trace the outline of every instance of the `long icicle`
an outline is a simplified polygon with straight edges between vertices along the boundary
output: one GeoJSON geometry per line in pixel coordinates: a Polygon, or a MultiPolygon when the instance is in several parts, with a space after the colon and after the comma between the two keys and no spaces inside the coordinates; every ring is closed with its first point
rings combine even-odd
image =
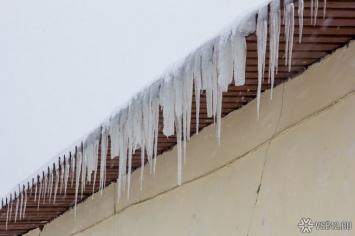
{"type": "Polygon", "coordinates": [[[260,9],[258,13],[257,28],[257,39],[258,61],[258,79],[257,100],[257,118],[259,119],[260,104],[261,88],[264,76],[265,70],[266,47],[267,43],[267,30],[268,10],[268,6],[266,6],[261,9],[260,9]]]}
{"type": "Polygon", "coordinates": [[[280,33],[281,17],[280,4],[280,0],[274,0],[270,5],[270,14],[269,21],[270,29],[269,33],[270,37],[269,50],[270,53],[269,58],[269,64],[268,83],[271,83],[271,92],[270,96],[272,100],[275,74],[277,74],[278,70],[278,58],[280,33]]]}
{"type": "Polygon", "coordinates": [[[24,192],[25,194],[24,198],[24,202],[23,213],[22,218],[25,218],[26,214],[27,202],[28,198],[27,193],[28,189],[26,190],[25,188],[24,192]]]}
{"type": "Polygon", "coordinates": [[[299,42],[300,44],[302,40],[303,28],[303,20],[304,4],[304,0],[299,0],[298,12],[299,20],[299,42]]]}
{"type": "Polygon", "coordinates": [[[292,1],[293,0],[285,0],[284,3],[284,9],[285,23],[284,21],[285,27],[285,38],[286,42],[285,51],[285,66],[289,65],[288,66],[289,72],[291,71],[292,57],[293,44],[294,28],[294,5],[292,1]]]}

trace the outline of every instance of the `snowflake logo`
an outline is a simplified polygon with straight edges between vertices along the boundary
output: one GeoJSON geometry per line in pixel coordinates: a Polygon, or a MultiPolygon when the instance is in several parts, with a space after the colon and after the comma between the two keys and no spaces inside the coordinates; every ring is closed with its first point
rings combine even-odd
{"type": "Polygon", "coordinates": [[[311,233],[312,231],[313,226],[314,228],[314,224],[313,224],[311,219],[309,218],[302,218],[299,224],[298,225],[299,229],[300,228],[301,233],[311,233]]]}

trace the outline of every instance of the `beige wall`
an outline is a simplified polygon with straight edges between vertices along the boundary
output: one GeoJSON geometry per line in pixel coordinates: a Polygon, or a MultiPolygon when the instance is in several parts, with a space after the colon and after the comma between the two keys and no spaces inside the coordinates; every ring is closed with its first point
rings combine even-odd
{"type": "MultiPolygon", "coordinates": [[[[183,166],[183,185],[177,188],[176,157],[176,149],[164,154],[158,158],[156,176],[145,173],[143,191],[139,190],[139,171],[134,172],[132,178],[131,200],[117,202],[115,183],[108,187],[102,196],[98,194],[78,206],[76,223],[72,209],[44,227],[42,233],[38,230],[30,232],[27,236],[81,235],[192,235],[250,235],[301,235],[297,226],[301,218],[307,217],[315,221],[355,221],[355,124],[355,94],[355,42],[348,47],[341,49],[321,62],[313,66],[300,76],[276,88],[272,100],[268,91],[262,95],[260,120],[256,120],[256,105],[254,101],[238,111],[233,112],[223,119],[221,145],[219,148],[215,135],[215,126],[206,127],[199,135],[195,135],[188,144],[187,152],[188,156],[187,164],[183,166]]],[[[355,235],[355,229],[350,231],[322,231],[313,229],[312,235],[355,235]]]]}

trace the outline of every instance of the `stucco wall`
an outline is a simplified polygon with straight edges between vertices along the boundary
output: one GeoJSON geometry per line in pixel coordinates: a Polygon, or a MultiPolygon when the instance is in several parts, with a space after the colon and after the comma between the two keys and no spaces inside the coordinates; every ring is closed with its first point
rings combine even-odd
{"type": "MultiPolygon", "coordinates": [[[[187,164],[183,166],[183,185],[177,188],[176,157],[175,149],[158,157],[156,176],[150,175],[147,170],[144,177],[143,191],[140,191],[139,170],[132,174],[131,199],[117,202],[115,184],[109,186],[102,195],[98,194],[78,206],[76,223],[72,209],[45,226],[42,231],[38,230],[30,232],[27,236],[81,235],[214,235],[301,235],[298,225],[301,218],[310,218],[314,221],[351,221],[355,223],[355,173],[355,109],[355,43],[346,48],[341,49],[321,62],[314,65],[298,77],[274,89],[273,101],[269,99],[270,95],[268,91],[262,94],[260,120],[256,119],[256,105],[254,101],[241,109],[232,113],[223,119],[221,144],[219,148],[214,125],[206,128],[198,135],[193,136],[187,147],[187,164]]],[[[322,231],[313,229],[312,235],[355,235],[355,230],[322,231]]]]}

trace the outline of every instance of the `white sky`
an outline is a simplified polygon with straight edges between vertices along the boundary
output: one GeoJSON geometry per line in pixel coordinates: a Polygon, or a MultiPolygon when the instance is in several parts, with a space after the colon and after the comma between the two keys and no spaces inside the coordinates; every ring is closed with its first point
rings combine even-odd
{"type": "Polygon", "coordinates": [[[128,1],[116,0],[1,0],[0,5],[0,160],[0,196],[4,196],[48,161],[79,138],[99,125],[115,108],[124,104],[134,95],[156,79],[171,65],[217,34],[234,19],[259,5],[263,0],[135,0],[128,1]]]}

